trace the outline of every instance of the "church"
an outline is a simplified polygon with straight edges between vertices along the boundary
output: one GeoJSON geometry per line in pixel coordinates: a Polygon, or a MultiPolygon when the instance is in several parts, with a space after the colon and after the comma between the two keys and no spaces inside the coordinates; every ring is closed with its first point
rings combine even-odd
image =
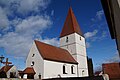
{"type": "Polygon", "coordinates": [[[60,47],[56,47],[39,41],[38,40],[34,40],[33,44],[30,50],[26,60],[26,72],[28,68],[29,69],[28,72],[32,71],[35,73],[33,74],[28,74],[26,73],[27,76],[33,76],[35,80],[36,79],[41,79],[54,78],[71,77],[82,77],[89,76],[88,73],[87,57],[86,50],[85,39],[79,25],[71,7],[70,7],[68,11],[68,12],[63,28],[59,37],[60,39],[60,47]]]}

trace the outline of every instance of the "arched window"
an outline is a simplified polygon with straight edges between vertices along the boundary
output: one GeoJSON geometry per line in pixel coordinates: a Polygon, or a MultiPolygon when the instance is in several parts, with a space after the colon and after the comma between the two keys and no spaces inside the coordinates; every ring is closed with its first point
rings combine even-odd
{"type": "Polygon", "coordinates": [[[71,73],[74,74],[75,74],[74,69],[74,65],[72,65],[71,68],[71,73]]]}
{"type": "Polygon", "coordinates": [[[66,69],[66,65],[63,65],[63,74],[67,74],[66,69]]]}

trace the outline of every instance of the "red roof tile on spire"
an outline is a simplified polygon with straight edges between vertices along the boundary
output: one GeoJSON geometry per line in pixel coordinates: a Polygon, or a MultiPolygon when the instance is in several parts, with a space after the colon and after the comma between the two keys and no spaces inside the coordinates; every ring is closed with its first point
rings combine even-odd
{"type": "Polygon", "coordinates": [[[83,35],[81,29],[80,31],[80,27],[73,12],[71,7],[70,6],[67,17],[65,22],[61,33],[60,36],[61,37],[74,33],[77,33],[81,35],[82,37],[83,35]]]}
{"type": "Polygon", "coordinates": [[[35,43],[40,54],[43,58],[43,59],[48,60],[60,62],[64,62],[68,63],[79,64],[77,62],[67,50],[60,48],[47,44],[43,43],[39,41],[36,41],[35,39],[35,43]]]}

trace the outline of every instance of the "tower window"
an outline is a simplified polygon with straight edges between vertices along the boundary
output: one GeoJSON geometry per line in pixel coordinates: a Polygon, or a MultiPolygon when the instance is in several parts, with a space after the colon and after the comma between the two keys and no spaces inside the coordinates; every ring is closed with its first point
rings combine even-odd
{"type": "Polygon", "coordinates": [[[66,69],[66,65],[63,65],[63,74],[67,74],[66,69]]]}
{"type": "Polygon", "coordinates": [[[74,74],[75,74],[74,71],[74,65],[72,65],[71,68],[71,73],[74,74]]]}
{"type": "Polygon", "coordinates": [[[68,37],[66,37],[66,42],[68,42],[68,37]]]}
{"type": "Polygon", "coordinates": [[[34,66],[34,61],[32,61],[31,66],[34,66]]]}

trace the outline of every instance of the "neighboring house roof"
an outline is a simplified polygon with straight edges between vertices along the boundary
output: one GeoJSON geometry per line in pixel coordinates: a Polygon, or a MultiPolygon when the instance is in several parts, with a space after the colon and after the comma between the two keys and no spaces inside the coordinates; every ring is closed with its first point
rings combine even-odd
{"type": "Polygon", "coordinates": [[[43,59],[48,60],[62,62],[70,63],[79,64],[77,62],[67,50],[60,48],[47,44],[43,43],[39,41],[36,41],[35,39],[35,43],[40,54],[43,58],[43,59]]]}
{"type": "Polygon", "coordinates": [[[102,65],[103,69],[103,73],[108,74],[111,80],[111,78],[119,78],[120,80],[120,63],[107,63],[102,65]]]}
{"type": "Polygon", "coordinates": [[[7,67],[6,65],[6,69],[5,71],[5,66],[3,66],[0,70],[1,71],[9,72],[8,71],[14,66],[12,65],[8,65],[7,67]]]}
{"type": "Polygon", "coordinates": [[[68,16],[67,14],[66,20],[63,27],[62,31],[60,35],[60,37],[64,37],[65,36],[73,33],[77,33],[81,35],[82,36],[83,36],[82,31],[81,32],[80,27],[73,12],[71,6],[68,12],[68,16]]]}
{"type": "MultiPolygon", "coordinates": [[[[33,68],[34,67],[27,67],[23,72],[25,74],[35,74],[35,72],[33,68]]],[[[22,71],[20,72],[22,73],[22,71]]]]}

